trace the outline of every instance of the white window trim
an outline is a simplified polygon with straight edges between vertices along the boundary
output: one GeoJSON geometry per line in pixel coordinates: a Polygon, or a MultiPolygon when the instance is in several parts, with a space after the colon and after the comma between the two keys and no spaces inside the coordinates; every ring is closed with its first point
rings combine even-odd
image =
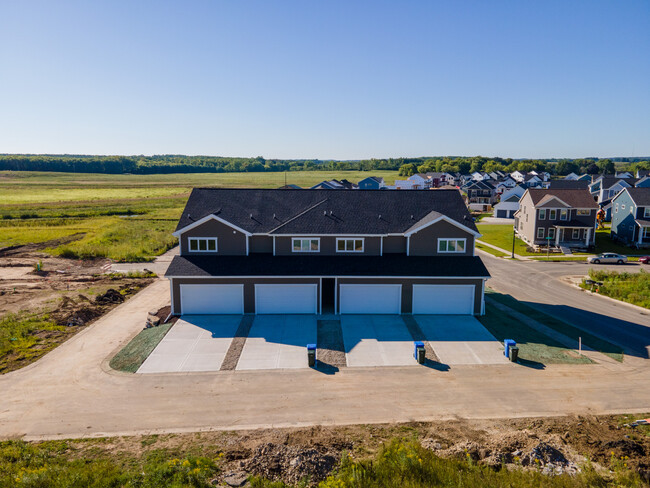
{"type": "MultiPolygon", "coordinates": [[[[363,238],[350,238],[346,237],[344,238],[336,238],[336,252],[339,253],[364,253],[365,251],[365,239],[363,238]],[[361,250],[339,250],[338,247],[338,243],[341,241],[346,241],[344,242],[351,241],[357,241],[360,240],[361,242],[361,250]]],[[[354,243],[353,246],[354,248],[354,243]]]]}
{"type": "Polygon", "coordinates": [[[539,220],[546,220],[546,209],[544,208],[540,209],[539,210],[539,220]]]}
{"type": "MultiPolygon", "coordinates": [[[[294,253],[316,253],[320,252],[320,238],[308,237],[292,237],[291,242],[291,252],[294,253]],[[294,242],[295,240],[299,240],[301,241],[306,240],[310,241],[315,240],[318,242],[318,249],[316,250],[310,250],[312,249],[306,250],[295,250],[294,246],[294,242]]],[[[301,246],[302,248],[302,244],[301,242],[301,246]]],[[[311,242],[310,245],[311,247],[311,242]]]]}
{"type": "Polygon", "coordinates": [[[439,238],[438,241],[438,253],[463,254],[467,252],[466,240],[468,239],[464,238],[439,238]],[[448,243],[450,241],[458,241],[456,242],[462,241],[463,243],[463,250],[461,251],[456,250],[454,251],[448,251],[450,250],[442,251],[441,248],[441,244],[443,241],[448,243]]]}
{"type": "Polygon", "coordinates": [[[188,237],[188,252],[193,253],[213,253],[218,252],[218,238],[214,237],[188,237]],[[214,241],[215,246],[215,250],[207,250],[207,242],[206,245],[206,250],[191,250],[191,242],[197,242],[202,240],[209,241],[214,241]]]}
{"type": "Polygon", "coordinates": [[[645,207],[644,210],[644,218],[646,218],[650,217],[650,207],[645,207]]]}
{"type": "Polygon", "coordinates": [[[578,216],[584,216],[591,215],[591,211],[586,209],[577,209],[576,214],[578,216]]]}
{"type": "Polygon", "coordinates": [[[549,220],[557,220],[557,209],[549,209],[549,220]],[[555,216],[553,217],[551,217],[551,212],[553,212],[555,216]]]}
{"type": "Polygon", "coordinates": [[[537,232],[537,239],[541,239],[545,238],[546,232],[544,227],[538,227],[537,232]]]}
{"type": "Polygon", "coordinates": [[[650,238],[650,227],[644,227],[643,230],[643,238],[650,238]]]}
{"type": "Polygon", "coordinates": [[[579,239],[580,233],[580,229],[574,228],[572,234],[572,239],[579,239]]]}
{"type": "Polygon", "coordinates": [[[561,209],[559,210],[560,216],[560,220],[563,221],[567,221],[569,217],[569,210],[567,209],[561,209]],[[564,214],[564,219],[563,217],[564,214]]]}
{"type": "Polygon", "coordinates": [[[555,228],[551,227],[548,230],[548,236],[546,236],[554,240],[555,236],[555,228]]]}

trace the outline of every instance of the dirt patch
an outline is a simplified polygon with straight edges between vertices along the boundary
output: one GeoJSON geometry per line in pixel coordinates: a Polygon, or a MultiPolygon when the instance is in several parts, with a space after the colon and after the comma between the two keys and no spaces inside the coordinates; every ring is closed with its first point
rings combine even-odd
{"type": "Polygon", "coordinates": [[[319,366],[327,366],[335,368],[343,367],[347,366],[344,344],[340,320],[317,320],[317,359],[319,366]]]}
{"type": "Polygon", "coordinates": [[[582,469],[588,458],[596,469],[606,471],[624,463],[650,480],[650,426],[640,426],[635,429],[622,426],[627,420],[617,416],[597,417],[574,417],[539,419],[489,420],[463,420],[400,424],[276,429],[264,429],[252,431],[221,432],[125,437],[96,440],[72,441],[71,457],[89,459],[103,452],[119,457],[124,452],[142,457],[152,450],[164,449],[178,456],[191,453],[219,459],[221,474],[216,482],[245,479],[250,474],[294,484],[305,478],[313,485],[336,469],[344,453],[353,460],[372,458],[392,438],[416,439],[439,456],[471,460],[495,468],[535,470],[550,475],[560,473],[570,474],[582,469]]]}
{"type": "Polygon", "coordinates": [[[254,320],[254,316],[244,316],[240,323],[233,339],[226,354],[220,369],[225,371],[228,370],[233,371],[235,370],[247,339],[254,320]]]}
{"type": "Polygon", "coordinates": [[[6,257],[23,255],[27,253],[39,251],[49,248],[52,248],[67,244],[79,240],[85,236],[85,233],[77,233],[72,235],[39,243],[32,243],[24,245],[12,246],[0,248],[0,257],[6,257]]]}

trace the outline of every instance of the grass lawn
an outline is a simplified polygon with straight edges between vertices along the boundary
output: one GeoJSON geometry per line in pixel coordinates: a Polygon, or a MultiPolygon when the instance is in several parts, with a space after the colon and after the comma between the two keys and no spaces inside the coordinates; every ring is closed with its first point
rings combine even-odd
{"type": "MultiPolygon", "coordinates": [[[[597,292],[603,295],[619,300],[650,309],[650,274],[642,270],[638,273],[633,273],[599,270],[590,269],[589,276],[593,281],[603,282],[603,285],[597,288],[597,292]]],[[[591,290],[592,286],[586,285],[583,280],[582,288],[591,290]]]]}
{"type": "MultiPolygon", "coordinates": [[[[479,240],[483,241],[503,249],[509,253],[512,249],[513,233],[513,226],[509,225],[491,224],[487,224],[477,223],[477,227],[482,236],[479,240]]],[[[517,238],[515,240],[515,254],[522,255],[536,255],[536,253],[531,253],[527,251],[527,245],[521,240],[517,238]]]]}
{"type": "Polygon", "coordinates": [[[593,349],[609,356],[618,361],[623,361],[623,352],[621,348],[584,330],[578,328],[556,318],[544,313],[517,300],[511,296],[502,294],[486,289],[487,296],[505,305],[536,320],[576,341],[576,346],[579,337],[582,337],[582,343],[587,346],[593,349]]]}
{"type": "Polygon", "coordinates": [[[120,371],[135,373],[163,338],[173,325],[172,323],[168,323],[143,330],[112,358],[109,364],[111,368],[120,371]]]}
{"type": "Polygon", "coordinates": [[[477,318],[501,343],[506,339],[515,339],[519,348],[520,363],[526,365],[565,363],[576,364],[593,363],[588,357],[578,355],[561,344],[516,319],[510,315],[499,310],[490,303],[486,303],[486,314],[477,318]]]}
{"type": "Polygon", "coordinates": [[[510,256],[510,254],[506,254],[502,252],[480,243],[476,243],[475,247],[481,250],[498,257],[510,256]]]}
{"type": "MultiPolygon", "coordinates": [[[[27,172],[5,172],[0,172],[0,191],[4,197],[0,206],[0,248],[35,243],[46,243],[41,247],[52,254],[73,258],[105,257],[118,261],[149,261],[176,245],[177,240],[171,234],[175,227],[192,188],[196,186],[277,188],[285,184],[285,173],[199,173],[181,174],[125,175],[27,172]]],[[[397,175],[397,171],[375,171],[371,172],[351,171],[295,171],[286,173],[286,182],[308,188],[325,179],[347,179],[355,182],[371,175],[382,176],[387,183],[393,183],[397,175]]]]}

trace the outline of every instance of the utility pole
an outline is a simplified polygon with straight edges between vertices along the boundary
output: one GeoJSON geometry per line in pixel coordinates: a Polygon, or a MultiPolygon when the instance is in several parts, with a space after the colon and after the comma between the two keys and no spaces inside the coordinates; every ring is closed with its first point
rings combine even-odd
{"type": "Polygon", "coordinates": [[[515,238],[516,230],[515,232],[515,227],[513,224],[513,232],[512,249],[511,258],[514,259],[515,259],[515,252],[514,254],[515,246],[515,238]]]}

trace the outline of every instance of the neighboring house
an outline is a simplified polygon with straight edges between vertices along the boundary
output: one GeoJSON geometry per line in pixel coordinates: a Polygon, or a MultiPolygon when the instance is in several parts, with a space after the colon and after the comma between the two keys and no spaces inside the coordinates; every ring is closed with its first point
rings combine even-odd
{"type": "Polygon", "coordinates": [[[418,174],[411,175],[408,179],[408,181],[411,181],[413,185],[412,189],[425,189],[431,187],[431,182],[429,177],[425,174],[418,174]]]}
{"type": "Polygon", "coordinates": [[[494,207],[494,217],[501,218],[514,218],[514,215],[519,208],[520,204],[519,203],[521,198],[527,189],[520,185],[508,190],[503,193],[499,202],[494,207]]]}
{"type": "Polygon", "coordinates": [[[293,184],[288,184],[278,188],[281,189],[303,189],[297,185],[293,184]]]}
{"type": "Polygon", "coordinates": [[[611,199],[623,189],[633,187],[637,180],[633,178],[620,178],[609,175],[603,175],[594,180],[589,187],[589,191],[599,204],[600,203],[611,199]]]}
{"type": "Polygon", "coordinates": [[[509,175],[501,178],[496,185],[496,190],[498,194],[502,194],[506,189],[514,188],[518,185],[517,181],[509,175]]]}
{"type": "Polygon", "coordinates": [[[577,179],[583,181],[588,181],[590,184],[592,181],[592,176],[588,174],[579,175],[577,179]]]}
{"type": "Polygon", "coordinates": [[[332,190],[353,189],[357,189],[358,187],[357,185],[345,179],[339,181],[339,180],[334,179],[332,180],[327,180],[317,184],[310,189],[325,189],[332,190]]]}
{"type": "Polygon", "coordinates": [[[640,188],[645,188],[650,187],[650,176],[643,176],[635,182],[635,187],[640,188]]]}
{"type": "Polygon", "coordinates": [[[612,213],[611,238],[622,241],[629,245],[640,247],[650,247],[650,188],[643,187],[641,188],[626,188],[614,197],[612,201],[612,213]]]}
{"type": "Polygon", "coordinates": [[[649,176],[650,176],[650,170],[644,170],[638,169],[636,172],[636,178],[643,178],[649,176]]]}
{"type": "Polygon", "coordinates": [[[450,184],[450,180],[452,180],[452,176],[447,173],[441,172],[429,172],[425,175],[430,179],[430,188],[436,188],[450,184]]]}
{"type": "Polygon", "coordinates": [[[489,210],[494,203],[496,203],[496,188],[487,181],[473,181],[462,188],[466,193],[468,197],[468,202],[470,210],[483,211],[489,210]]]}
{"type": "Polygon", "coordinates": [[[407,180],[395,180],[395,181],[394,185],[387,187],[390,189],[405,190],[409,190],[418,189],[415,182],[409,179],[407,180]]]}
{"type": "Polygon", "coordinates": [[[549,188],[554,189],[581,189],[588,190],[589,186],[589,182],[584,180],[577,180],[562,179],[558,180],[551,180],[549,188]]]}
{"type": "Polygon", "coordinates": [[[384,180],[382,177],[371,176],[359,181],[358,185],[359,189],[382,189],[386,187],[384,180]]]}
{"type": "Polygon", "coordinates": [[[530,173],[528,173],[524,178],[524,185],[529,188],[538,188],[542,186],[543,180],[538,175],[530,173]]]}
{"type": "Polygon", "coordinates": [[[527,173],[518,171],[513,171],[515,172],[510,173],[510,176],[518,182],[516,183],[523,183],[525,179],[527,173]]]}
{"type": "Polygon", "coordinates": [[[570,247],[587,248],[595,244],[596,214],[598,210],[598,206],[588,191],[583,189],[527,189],[520,201],[520,208],[515,215],[515,229],[520,238],[532,246],[546,246],[549,242],[556,247],[563,246],[570,247]]]}
{"type": "Polygon", "coordinates": [[[618,178],[634,178],[634,176],[632,173],[625,171],[621,172],[616,172],[615,175],[618,178]]]}
{"type": "Polygon", "coordinates": [[[480,315],[484,309],[484,285],[489,273],[474,251],[475,239],[481,237],[457,190],[415,191],[357,191],[297,190],[287,199],[287,192],[264,189],[205,189],[192,191],[174,234],[180,241],[180,255],[174,257],[165,276],[171,280],[172,314],[317,314],[322,313],[361,314],[449,314],[480,315]]]}
{"type": "Polygon", "coordinates": [[[578,180],[578,175],[576,175],[576,174],[572,172],[570,173],[563,178],[566,180],[578,180]]]}

